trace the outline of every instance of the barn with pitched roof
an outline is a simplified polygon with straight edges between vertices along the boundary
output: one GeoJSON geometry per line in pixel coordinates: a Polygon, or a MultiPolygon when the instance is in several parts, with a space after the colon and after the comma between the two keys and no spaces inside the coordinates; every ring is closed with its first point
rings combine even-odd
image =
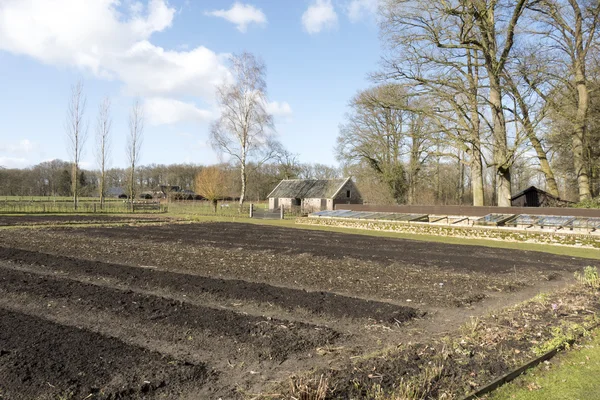
{"type": "Polygon", "coordinates": [[[333,210],[336,205],[341,204],[363,204],[362,196],[351,178],[343,179],[296,179],[282,180],[273,190],[268,196],[269,200],[269,207],[271,210],[278,209],[282,206],[285,208],[300,207],[305,211],[309,212],[325,210],[333,210]]]}

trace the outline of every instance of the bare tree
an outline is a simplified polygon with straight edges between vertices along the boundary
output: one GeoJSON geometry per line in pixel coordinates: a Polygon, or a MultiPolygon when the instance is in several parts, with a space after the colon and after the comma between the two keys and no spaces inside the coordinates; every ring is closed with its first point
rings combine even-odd
{"type": "Polygon", "coordinates": [[[218,166],[211,166],[202,169],[195,178],[195,192],[202,196],[211,202],[215,214],[217,210],[217,201],[223,198],[227,194],[226,179],[226,175],[222,168],[218,166]]]}
{"type": "Polygon", "coordinates": [[[103,209],[105,200],[106,190],[106,171],[109,166],[110,158],[110,151],[111,147],[110,136],[112,124],[112,120],[110,115],[111,103],[110,99],[107,96],[99,105],[96,130],[96,157],[100,170],[99,189],[101,210],[103,209]]]}
{"type": "Polygon", "coordinates": [[[439,77],[445,77],[448,70],[455,67],[457,63],[465,66],[466,51],[482,63],[482,69],[486,74],[486,102],[491,114],[491,124],[493,159],[493,164],[496,170],[497,200],[499,206],[510,206],[511,191],[510,182],[510,167],[514,159],[508,140],[506,121],[503,102],[504,94],[501,78],[515,41],[518,23],[525,9],[528,0],[462,0],[452,1],[424,0],[417,2],[410,0],[389,0],[384,7],[385,24],[395,29],[391,38],[403,41],[405,48],[416,49],[420,46],[428,51],[417,51],[418,57],[412,61],[420,65],[429,62],[428,55],[432,53],[438,66],[439,77]]]}
{"type": "Polygon", "coordinates": [[[71,87],[71,96],[70,96],[65,124],[65,129],[67,134],[68,148],[72,163],[72,189],[74,208],[78,209],[79,189],[79,167],[85,143],[87,139],[88,129],[86,122],[84,120],[84,116],[86,105],[86,99],[83,90],[83,83],[81,80],[71,87]]]}
{"type": "Polygon", "coordinates": [[[337,139],[336,156],[343,163],[360,162],[369,166],[377,178],[387,185],[391,195],[397,203],[407,199],[410,203],[414,198],[419,172],[427,157],[425,131],[427,127],[428,119],[413,111],[415,104],[404,86],[393,84],[384,84],[358,93],[350,103],[352,110],[347,116],[347,122],[340,127],[340,134],[337,139]],[[405,159],[409,160],[405,166],[405,159]]]}
{"type": "MultiPolygon", "coordinates": [[[[600,5],[598,1],[576,0],[540,0],[533,3],[531,7],[536,13],[537,21],[543,25],[540,33],[543,43],[553,50],[552,57],[549,61],[557,66],[552,75],[548,74],[549,79],[555,80],[561,87],[566,89],[572,99],[572,104],[555,104],[557,110],[571,126],[571,141],[573,164],[576,176],[580,201],[591,199],[591,189],[586,159],[586,149],[588,116],[590,107],[589,81],[587,67],[591,60],[591,50],[596,44],[600,19],[600,5]],[[571,109],[568,114],[563,111],[571,109]]],[[[553,100],[546,98],[549,102],[553,100]]]]}
{"type": "Polygon", "coordinates": [[[135,197],[135,171],[140,159],[141,148],[143,141],[143,135],[145,119],[144,118],[144,110],[138,99],[136,100],[131,108],[129,116],[129,133],[126,146],[129,169],[129,191],[128,189],[131,205],[135,197]]]}
{"type": "Polygon", "coordinates": [[[231,56],[231,64],[232,82],[224,83],[217,88],[217,100],[221,108],[221,117],[211,125],[211,142],[215,149],[230,156],[240,168],[241,190],[239,203],[241,208],[246,196],[248,172],[247,167],[250,161],[254,161],[253,166],[258,167],[275,156],[280,149],[280,145],[273,140],[273,119],[266,109],[267,101],[267,91],[265,78],[266,68],[264,64],[253,55],[249,53],[231,56]]]}
{"type": "MultiPolygon", "coordinates": [[[[535,152],[539,165],[540,170],[544,174],[546,185],[548,192],[559,198],[559,192],[557,183],[548,156],[548,152],[538,134],[539,127],[543,122],[546,117],[548,107],[548,103],[544,101],[540,102],[535,90],[530,89],[531,84],[539,87],[539,83],[534,83],[533,78],[528,72],[526,68],[529,68],[519,61],[516,70],[507,72],[503,78],[506,83],[507,91],[514,100],[516,104],[512,111],[516,119],[520,124],[531,146],[535,152]],[[530,84],[525,84],[521,83],[516,79],[524,80],[530,84]],[[541,102],[541,106],[536,104],[541,102]]],[[[526,61],[532,62],[532,58],[526,58],[526,61]]],[[[523,163],[518,164],[521,168],[523,163]]]]}

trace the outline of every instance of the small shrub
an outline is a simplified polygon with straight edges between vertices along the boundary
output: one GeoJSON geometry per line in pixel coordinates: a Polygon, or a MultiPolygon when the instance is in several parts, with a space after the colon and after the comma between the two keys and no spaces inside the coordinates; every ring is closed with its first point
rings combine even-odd
{"type": "Polygon", "coordinates": [[[577,272],[575,273],[575,277],[582,285],[590,287],[594,289],[600,289],[600,276],[598,272],[598,267],[586,266],[583,273],[577,272]]]}

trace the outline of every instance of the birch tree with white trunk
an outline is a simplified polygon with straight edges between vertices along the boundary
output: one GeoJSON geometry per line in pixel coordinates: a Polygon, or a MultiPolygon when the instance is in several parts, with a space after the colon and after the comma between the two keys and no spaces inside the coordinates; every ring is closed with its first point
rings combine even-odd
{"type": "Polygon", "coordinates": [[[248,166],[251,161],[256,168],[274,157],[280,149],[280,145],[274,140],[274,128],[273,117],[267,110],[268,101],[266,79],[266,68],[263,62],[250,53],[231,56],[231,80],[217,86],[217,101],[221,109],[221,116],[211,125],[211,145],[218,151],[229,156],[232,161],[236,163],[240,170],[241,186],[239,204],[241,209],[246,197],[248,174],[248,166]]]}

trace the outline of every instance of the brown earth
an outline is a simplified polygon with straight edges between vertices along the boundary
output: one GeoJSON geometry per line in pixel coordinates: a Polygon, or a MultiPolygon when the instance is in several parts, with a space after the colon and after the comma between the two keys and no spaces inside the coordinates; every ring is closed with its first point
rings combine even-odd
{"type": "Polygon", "coordinates": [[[159,222],[167,220],[164,216],[158,215],[107,215],[97,214],[85,215],[81,214],[75,215],[50,215],[40,214],[38,215],[24,215],[20,216],[8,215],[0,215],[0,227],[11,226],[32,226],[55,225],[88,224],[104,224],[127,223],[154,222],[159,222]]]}
{"type": "Polygon", "coordinates": [[[426,267],[434,266],[451,269],[455,271],[480,272],[500,274],[513,273],[516,267],[519,271],[526,269],[537,271],[560,271],[578,269],[590,262],[571,257],[531,251],[515,251],[510,249],[494,248],[479,246],[460,246],[403,239],[386,238],[333,232],[308,230],[291,230],[287,228],[258,226],[253,224],[233,223],[212,223],[199,225],[175,225],[145,228],[141,231],[135,227],[124,227],[118,230],[107,228],[90,228],[84,232],[89,238],[114,238],[132,235],[147,242],[156,243],[167,243],[171,242],[197,246],[208,246],[226,249],[242,249],[294,255],[305,254],[333,259],[347,258],[384,263],[398,263],[426,267]]]}
{"type": "MultiPolygon", "coordinates": [[[[363,383],[375,379],[369,369],[386,371],[386,377],[376,382],[393,388],[399,376],[415,375],[437,347],[407,346],[408,351],[395,358],[377,357],[356,365],[355,360],[371,359],[365,355],[400,347],[399,343],[419,343],[451,334],[472,316],[481,316],[532,297],[535,293],[561,287],[571,281],[572,273],[591,261],[542,253],[460,246],[234,223],[204,224],[0,230],[0,399],[19,399],[18,391],[25,384],[33,397],[62,398],[250,398],[288,386],[289,376],[311,370],[336,371],[330,375],[339,387],[332,395],[336,398],[366,394],[363,383]],[[96,372],[93,365],[80,368],[78,363],[103,357],[96,372]],[[353,379],[362,385],[353,395],[353,379]],[[114,370],[107,371],[102,363],[115,364],[114,370]],[[3,375],[13,365],[24,365],[3,375]],[[54,354],[53,348],[61,349],[61,354],[54,354]]],[[[504,357],[489,356],[490,362],[498,364],[497,372],[489,362],[476,364],[490,376],[509,367],[504,357]]],[[[463,370],[457,363],[454,376],[463,370]]]]}
{"type": "Polygon", "coordinates": [[[176,396],[183,387],[193,382],[193,386],[200,387],[207,381],[209,373],[203,364],[196,365],[179,361],[141,347],[127,345],[120,340],[72,327],[57,324],[38,318],[0,308],[0,399],[58,399],[87,398],[115,399],[120,398],[154,398],[176,396]]]}
{"type": "Polygon", "coordinates": [[[416,310],[412,308],[388,303],[366,300],[343,296],[328,292],[311,292],[304,290],[273,286],[267,284],[236,280],[229,280],[128,266],[76,259],[71,257],[57,256],[31,251],[0,247],[0,260],[6,260],[28,265],[41,266],[49,273],[57,269],[72,276],[89,277],[105,280],[109,279],[127,286],[138,286],[135,282],[143,282],[143,285],[174,292],[183,292],[197,295],[205,293],[222,300],[232,299],[244,301],[249,300],[261,303],[270,303],[292,311],[298,307],[312,313],[330,315],[334,317],[359,318],[369,318],[388,323],[403,322],[418,316],[416,310]]]}

